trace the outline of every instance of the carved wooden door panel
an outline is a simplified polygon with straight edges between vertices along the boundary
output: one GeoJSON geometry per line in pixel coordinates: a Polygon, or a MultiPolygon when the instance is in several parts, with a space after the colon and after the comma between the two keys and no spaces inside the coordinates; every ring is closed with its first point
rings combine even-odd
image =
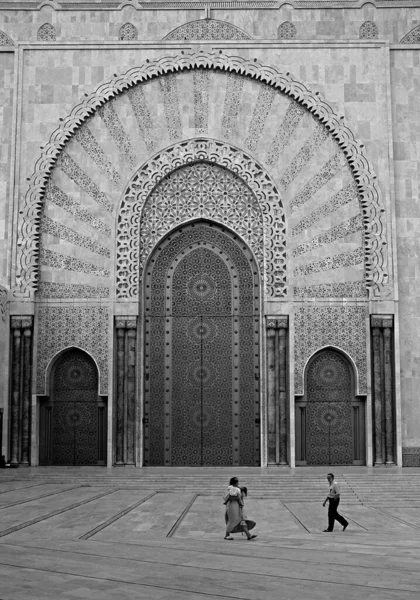
{"type": "Polygon", "coordinates": [[[259,395],[258,376],[259,290],[257,273],[250,253],[229,233],[209,224],[195,223],[177,231],[161,244],[146,273],[145,368],[145,465],[221,465],[259,465],[259,395]]]}
{"type": "Polygon", "coordinates": [[[41,424],[41,442],[42,454],[39,461],[44,464],[63,465],[96,465],[105,464],[106,423],[105,412],[105,404],[102,399],[98,398],[98,375],[96,366],[91,358],[83,352],[75,349],[67,352],[59,360],[54,369],[53,376],[52,394],[49,402],[42,407],[41,424]]]}
{"type": "Polygon", "coordinates": [[[354,397],[351,368],[349,362],[339,353],[332,350],[326,350],[319,353],[310,363],[307,369],[305,398],[296,402],[296,437],[297,441],[296,454],[297,463],[311,465],[344,465],[363,464],[364,444],[364,435],[363,402],[354,397]]]}

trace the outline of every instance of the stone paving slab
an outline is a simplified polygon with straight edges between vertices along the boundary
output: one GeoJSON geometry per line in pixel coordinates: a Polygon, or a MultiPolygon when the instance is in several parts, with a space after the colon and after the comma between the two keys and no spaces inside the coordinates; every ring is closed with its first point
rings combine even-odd
{"type": "MultiPolygon", "coordinates": [[[[234,542],[224,541],[224,507],[222,503],[223,488],[219,494],[160,492],[148,488],[120,489],[107,485],[70,489],[68,485],[59,485],[55,478],[31,489],[10,490],[0,496],[15,504],[0,509],[0,600],[88,599],[193,600],[231,598],[247,600],[337,600],[409,600],[420,597],[420,571],[417,564],[420,551],[420,508],[398,506],[398,485],[392,482],[394,506],[381,509],[348,501],[345,493],[339,511],[351,520],[348,530],[343,533],[339,524],[332,534],[321,533],[327,522],[327,509],[321,506],[326,492],[315,502],[282,502],[280,498],[257,497],[252,491],[246,501],[246,515],[257,522],[258,539],[248,542],[244,536],[236,535],[234,542]]],[[[316,497],[320,487],[318,482],[308,491],[316,497]]],[[[311,485],[308,479],[298,485],[311,485]]]]}

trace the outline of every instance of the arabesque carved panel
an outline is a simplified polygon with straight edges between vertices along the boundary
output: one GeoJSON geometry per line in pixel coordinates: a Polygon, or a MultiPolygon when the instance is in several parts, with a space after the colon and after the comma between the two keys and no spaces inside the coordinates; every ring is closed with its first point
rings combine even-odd
{"type": "Polygon", "coordinates": [[[308,359],[317,351],[325,347],[331,346],[342,350],[353,360],[357,370],[358,378],[358,394],[367,394],[367,342],[366,307],[329,306],[330,307],[304,307],[296,309],[295,318],[295,391],[297,395],[303,394],[303,373],[308,359]]]}
{"type": "Polygon", "coordinates": [[[47,307],[43,306],[38,308],[38,335],[37,346],[38,350],[37,369],[37,394],[46,394],[45,383],[46,370],[52,358],[58,353],[70,347],[77,347],[89,353],[95,360],[99,368],[100,378],[100,394],[108,394],[108,308],[96,306],[86,307],[71,306],[61,307],[47,307]]]}
{"type": "Polygon", "coordinates": [[[265,276],[265,291],[268,296],[283,297],[286,293],[285,220],[279,192],[267,173],[247,155],[231,146],[210,140],[198,139],[178,144],[157,155],[138,172],[127,187],[119,213],[117,228],[117,298],[133,298],[137,296],[141,279],[141,269],[150,251],[160,238],[172,228],[192,218],[207,217],[230,226],[249,243],[265,276]],[[185,164],[198,163],[175,172],[164,180],[165,175],[185,164]]]}

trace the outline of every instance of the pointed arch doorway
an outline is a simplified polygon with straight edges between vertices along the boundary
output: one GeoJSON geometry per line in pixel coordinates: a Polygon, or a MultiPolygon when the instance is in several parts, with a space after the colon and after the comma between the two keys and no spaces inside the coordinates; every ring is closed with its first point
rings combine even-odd
{"type": "Polygon", "coordinates": [[[144,453],[146,465],[200,466],[260,465],[259,332],[260,288],[258,270],[250,251],[237,237],[225,228],[210,222],[198,221],[181,227],[166,238],[155,251],[146,269],[145,284],[145,354],[144,453]]]}
{"type": "Polygon", "coordinates": [[[355,379],[353,367],[345,355],[333,348],[326,348],[315,354],[308,363],[305,373],[305,395],[297,400],[295,404],[296,444],[296,464],[312,466],[321,465],[365,465],[365,404],[363,398],[355,395],[355,379]]]}

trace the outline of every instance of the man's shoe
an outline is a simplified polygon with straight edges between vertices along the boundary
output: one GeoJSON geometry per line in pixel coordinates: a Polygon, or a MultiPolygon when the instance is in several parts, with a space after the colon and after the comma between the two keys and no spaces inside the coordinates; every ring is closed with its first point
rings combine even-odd
{"type": "Polygon", "coordinates": [[[323,532],[332,532],[330,530],[326,529],[327,530],[323,530],[323,532]]]}
{"type": "Polygon", "coordinates": [[[348,521],[343,527],[342,531],[344,532],[348,526],[349,525],[348,521]]]}

